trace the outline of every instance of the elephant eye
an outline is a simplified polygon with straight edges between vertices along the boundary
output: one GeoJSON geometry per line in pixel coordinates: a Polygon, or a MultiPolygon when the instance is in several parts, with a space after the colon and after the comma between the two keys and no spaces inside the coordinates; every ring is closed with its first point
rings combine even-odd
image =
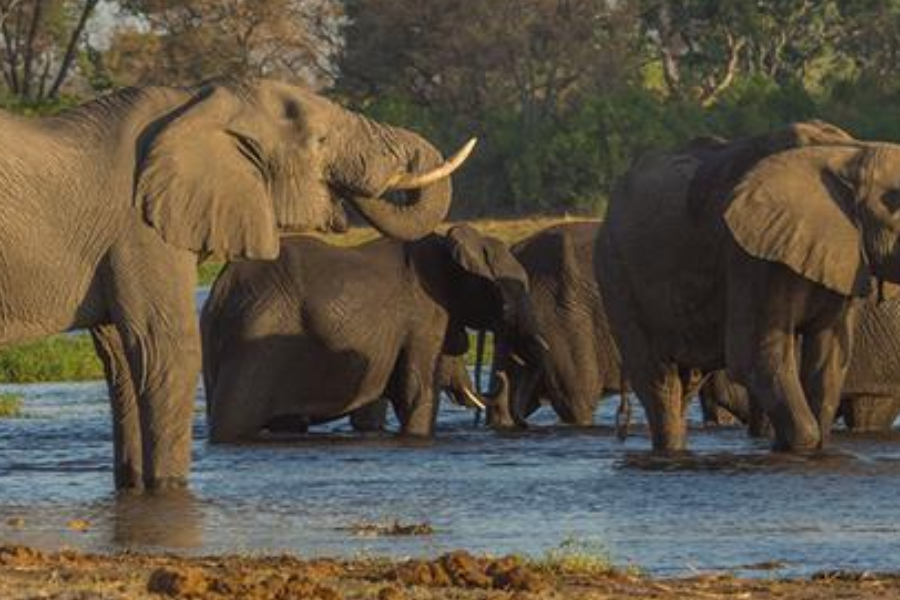
{"type": "Polygon", "coordinates": [[[887,207],[890,212],[894,213],[900,210],[900,190],[894,190],[887,192],[883,195],[882,200],[883,204],[887,207]]]}
{"type": "Polygon", "coordinates": [[[297,102],[293,100],[289,99],[284,101],[284,118],[290,120],[295,120],[299,118],[300,114],[300,108],[297,102]]]}

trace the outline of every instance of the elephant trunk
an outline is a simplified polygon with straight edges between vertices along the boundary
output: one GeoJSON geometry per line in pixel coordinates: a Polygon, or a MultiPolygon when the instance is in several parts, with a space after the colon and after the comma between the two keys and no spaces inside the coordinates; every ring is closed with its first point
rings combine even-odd
{"type": "Polygon", "coordinates": [[[353,164],[339,169],[344,175],[343,185],[349,192],[347,196],[350,202],[368,222],[385,235],[402,240],[416,240],[431,232],[445,219],[451,203],[452,189],[449,177],[468,157],[475,145],[473,138],[446,162],[434,147],[419,136],[408,131],[381,125],[358,116],[358,125],[366,133],[356,139],[374,140],[357,153],[353,164]],[[382,197],[390,192],[401,192],[404,202],[398,204],[382,197]]]}

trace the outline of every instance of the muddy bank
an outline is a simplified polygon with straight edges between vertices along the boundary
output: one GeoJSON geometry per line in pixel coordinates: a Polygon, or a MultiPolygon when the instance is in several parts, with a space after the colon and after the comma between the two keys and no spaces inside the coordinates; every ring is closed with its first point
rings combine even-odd
{"type": "Polygon", "coordinates": [[[677,579],[652,579],[630,571],[558,569],[512,557],[496,558],[476,557],[464,551],[450,553],[433,560],[392,561],[373,559],[343,560],[319,559],[305,560],[290,556],[258,557],[237,556],[190,558],[161,555],[91,555],[74,552],[44,553],[24,546],[0,546],[0,598],[15,600],[35,598],[65,600],[154,599],[169,598],[215,600],[234,598],[257,600],[317,599],[326,600],[359,599],[401,600],[406,599],[434,599],[624,598],[707,598],[810,599],[828,597],[871,599],[900,597],[900,576],[851,573],[823,573],[808,579],[742,579],[723,574],[677,579]]]}

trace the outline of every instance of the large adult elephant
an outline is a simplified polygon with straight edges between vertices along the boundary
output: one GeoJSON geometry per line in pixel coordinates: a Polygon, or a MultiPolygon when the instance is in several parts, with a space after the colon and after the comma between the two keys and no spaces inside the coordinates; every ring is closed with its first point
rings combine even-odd
{"type": "Polygon", "coordinates": [[[727,366],[730,375],[760,400],[774,427],[777,448],[797,451],[813,449],[825,442],[836,412],[848,360],[859,299],[870,294],[870,277],[895,281],[900,277],[897,242],[900,231],[900,146],[860,143],[833,126],[817,122],[795,125],[770,134],[729,143],[707,140],[680,151],[647,156],[636,162],[615,190],[599,245],[598,276],[605,291],[612,328],[632,384],[646,411],[656,450],[677,450],[685,447],[686,423],[678,372],[685,367],[709,371],[727,366]]]}
{"type": "Polygon", "coordinates": [[[494,368],[504,374],[510,399],[499,398],[491,422],[502,427],[523,423],[540,405],[541,399],[547,399],[560,419],[568,424],[591,425],[599,399],[605,394],[621,391],[624,385],[620,357],[612,336],[594,266],[594,248],[601,225],[596,222],[580,222],[555,225],[538,232],[513,246],[512,253],[528,274],[531,302],[538,328],[549,345],[542,364],[528,363],[514,354],[502,338],[496,340],[494,368]],[[509,401],[510,409],[506,412],[499,407],[509,401]]]}
{"type": "Polygon", "coordinates": [[[404,435],[431,436],[438,406],[438,370],[443,355],[460,356],[469,348],[466,328],[493,330],[511,338],[524,356],[543,352],[529,305],[527,276],[502,242],[482,235],[469,226],[458,225],[443,235],[434,234],[408,244],[383,238],[354,248],[337,248],[312,238],[287,240],[277,261],[233,263],[218,277],[200,318],[204,349],[204,379],[210,410],[210,437],[213,442],[231,442],[255,438],[265,423],[277,415],[294,414],[313,421],[331,419],[357,410],[383,396],[391,399],[404,435]]]}
{"type": "Polygon", "coordinates": [[[449,174],[463,156],[444,164],[435,148],[411,132],[380,125],[307,91],[272,81],[215,83],[192,89],[159,88],[127,89],[50,118],[26,119],[0,113],[0,344],[10,344],[76,328],[90,328],[107,374],[113,414],[115,483],[120,488],[184,486],[190,467],[192,405],[200,362],[200,346],[193,303],[197,261],[208,256],[273,259],[278,255],[279,230],[342,228],[346,219],[340,202],[345,199],[382,232],[405,239],[423,236],[444,218],[450,201],[449,174]],[[411,188],[412,203],[396,205],[381,199],[387,190],[411,188]]]}

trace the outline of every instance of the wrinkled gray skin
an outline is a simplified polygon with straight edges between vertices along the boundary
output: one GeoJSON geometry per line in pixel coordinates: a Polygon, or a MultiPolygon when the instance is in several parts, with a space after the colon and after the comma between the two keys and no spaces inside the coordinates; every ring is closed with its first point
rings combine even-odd
{"type": "MultiPolygon", "coordinates": [[[[856,327],[853,350],[841,393],[841,402],[837,417],[843,419],[850,432],[881,432],[891,430],[900,412],[900,288],[886,284],[887,297],[880,303],[875,294],[861,306],[856,327]]],[[[743,387],[730,381],[725,373],[717,371],[705,387],[709,403],[708,421],[722,425],[731,415],[741,422],[748,424],[753,435],[764,435],[769,431],[764,413],[758,405],[752,401],[743,387]]]]}
{"type": "Polygon", "coordinates": [[[538,327],[549,348],[541,364],[523,362],[521,357],[513,356],[510,345],[501,338],[496,341],[494,368],[507,376],[510,407],[508,411],[492,409],[489,421],[493,426],[507,427],[523,423],[540,405],[542,399],[547,399],[562,422],[583,426],[592,425],[597,404],[603,395],[620,392],[624,386],[620,358],[611,334],[594,268],[594,248],[601,225],[595,222],[558,224],[541,231],[513,246],[512,253],[528,273],[531,301],[538,327]]]}
{"type": "MultiPolygon", "coordinates": [[[[475,410],[480,410],[493,400],[489,397],[477,395],[467,370],[464,356],[454,356],[445,354],[440,356],[436,378],[438,387],[458,405],[475,410]]],[[[385,431],[390,400],[383,397],[351,412],[349,416],[352,427],[356,431],[366,433],[385,431]]],[[[309,426],[332,421],[340,417],[323,419],[315,422],[310,422],[301,416],[295,415],[280,415],[266,423],[265,428],[275,433],[305,433],[309,426]]]]}
{"type": "Polygon", "coordinates": [[[528,302],[526,274],[499,240],[483,236],[469,226],[455,226],[445,235],[432,235],[411,244],[382,239],[353,248],[337,248],[311,238],[285,241],[280,258],[273,263],[233,263],[217,279],[201,317],[204,352],[204,375],[210,411],[210,437],[213,442],[231,442],[255,438],[265,423],[276,415],[294,414],[315,422],[350,413],[383,396],[390,398],[405,435],[431,436],[438,406],[437,371],[441,354],[463,355],[469,345],[465,327],[503,332],[519,340],[526,355],[535,352],[534,325],[528,302]]]}
{"type": "Polygon", "coordinates": [[[897,247],[900,224],[896,201],[900,194],[900,147],[856,142],[839,129],[815,121],[732,143],[706,140],[679,151],[647,156],[636,162],[615,190],[598,247],[598,272],[614,334],[633,388],[646,409],[654,450],[682,450],[686,442],[686,404],[677,372],[686,368],[708,372],[727,367],[729,374],[758,397],[774,427],[776,448],[799,452],[824,445],[836,413],[852,342],[857,303],[869,293],[870,276],[896,281],[900,276],[897,247]]]}
{"type": "Polygon", "coordinates": [[[191,89],[153,88],[124,90],[51,118],[27,119],[0,112],[0,344],[11,344],[77,328],[89,328],[106,371],[113,414],[115,483],[121,489],[183,487],[189,474],[193,401],[201,358],[193,299],[198,260],[213,254],[227,259],[276,257],[279,230],[342,228],[346,218],[338,200],[348,200],[383,232],[410,238],[424,235],[444,217],[450,200],[449,184],[442,181],[421,192],[414,207],[402,207],[377,199],[397,174],[439,164],[440,156],[431,145],[409,132],[380,126],[309,92],[274,82],[218,83],[191,89]]]}

